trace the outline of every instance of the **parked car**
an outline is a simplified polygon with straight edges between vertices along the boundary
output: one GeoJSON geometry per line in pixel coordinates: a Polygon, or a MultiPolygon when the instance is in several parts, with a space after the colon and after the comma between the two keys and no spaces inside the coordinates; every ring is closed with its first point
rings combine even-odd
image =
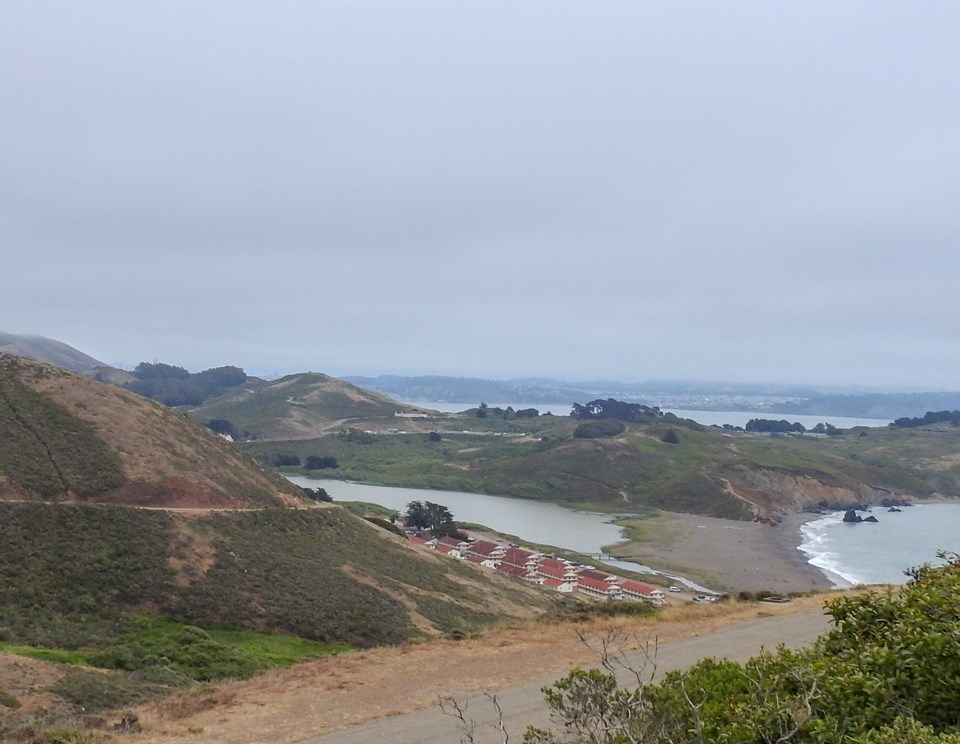
{"type": "Polygon", "coordinates": [[[677,593],[682,591],[681,588],[675,585],[673,585],[668,587],[668,591],[671,592],[677,593]]]}

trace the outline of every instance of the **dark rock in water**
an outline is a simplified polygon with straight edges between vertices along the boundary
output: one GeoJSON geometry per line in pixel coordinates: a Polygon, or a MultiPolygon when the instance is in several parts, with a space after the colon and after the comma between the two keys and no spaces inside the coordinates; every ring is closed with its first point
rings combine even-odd
{"type": "Polygon", "coordinates": [[[891,507],[886,511],[891,512],[902,512],[902,510],[894,506],[895,507],[891,507]]]}
{"type": "Polygon", "coordinates": [[[871,515],[861,521],[868,522],[873,522],[875,523],[879,521],[876,517],[871,515]]]}
{"type": "Polygon", "coordinates": [[[864,519],[857,514],[855,509],[848,509],[845,513],[842,521],[845,523],[860,523],[864,519]]]}

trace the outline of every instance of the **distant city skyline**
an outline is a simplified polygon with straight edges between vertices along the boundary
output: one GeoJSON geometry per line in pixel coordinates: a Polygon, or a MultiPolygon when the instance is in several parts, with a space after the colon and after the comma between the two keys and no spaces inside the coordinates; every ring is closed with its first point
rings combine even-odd
{"type": "Polygon", "coordinates": [[[0,331],[50,336],[117,367],[158,360],[196,370],[233,363],[261,377],[313,370],[334,375],[433,374],[503,379],[537,376],[576,381],[673,379],[907,390],[960,389],[960,211],[960,4],[869,2],[781,4],[738,2],[724,4],[531,2],[360,2],[241,4],[221,0],[72,3],[6,2],[0,10],[0,92],[5,108],[0,143],[0,331]]]}

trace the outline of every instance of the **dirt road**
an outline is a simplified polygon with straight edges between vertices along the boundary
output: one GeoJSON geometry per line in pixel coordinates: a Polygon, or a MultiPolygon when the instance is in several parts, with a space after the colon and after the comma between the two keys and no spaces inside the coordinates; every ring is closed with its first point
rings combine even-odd
{"type": "MultiPolygon", "coordinates": [[[[795,648],[808,644],[827,629],[828,619],[820,608],[791,614],[769,616],[729,625],[707,634],[662,644],[656,650],[656,675],[673,669],[684,668],[705,657],[722,657],[742,661],[758,653],[762,647],[773,648],[780,644],[795,648]]],[[[461,730],[456,719],[443,714],[438,705],[402,715],[381,718],[325,735],[302,740],[302,744],[356,744],[360,742],[389,742],[393,744],[449,744],[461,741],[461,730]]],[[[513,740],[518,740],[527,725],[548,726],[549,720],[540,689],[558,678],[553,674],[525,684],[496,691],[496,698],[503,711],[503,720],[513,740]]],[[[482,690],[450,689],[449,693],[467,706],[466,717],[476,723],[474,741],[478,744],[498,744],[503,741],[502,735],[494,728],[497,718],[492,704],[482,690]]],[[[640,652],[632,652],[632,660],[639,668],[644,663],[640,652]]]]}

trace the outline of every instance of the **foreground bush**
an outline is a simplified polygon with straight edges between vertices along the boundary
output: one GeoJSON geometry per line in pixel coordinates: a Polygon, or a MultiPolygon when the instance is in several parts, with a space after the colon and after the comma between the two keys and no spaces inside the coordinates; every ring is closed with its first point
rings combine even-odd
{"type": "Polygon", "coordinates": [[[753,744],[772,742],[882,744],[960,743],[960,557],[953,553],[943,568],[925,566],[911,571],[911,580],[904,587],[833,600],[826,605],[835,625],[812,648],[797,652],[783,649],[763,654],[743,664],[706,658],[685,672],[669,672],[660,684],[641,684],[635,689],[620,689],[611,673],[577,670],[544,690],[547,702],[563,729],[559,734],[530,728],[523,739],[529,744],[654,742],[658,744],[702,744],[706,743],[753,744]]]}

